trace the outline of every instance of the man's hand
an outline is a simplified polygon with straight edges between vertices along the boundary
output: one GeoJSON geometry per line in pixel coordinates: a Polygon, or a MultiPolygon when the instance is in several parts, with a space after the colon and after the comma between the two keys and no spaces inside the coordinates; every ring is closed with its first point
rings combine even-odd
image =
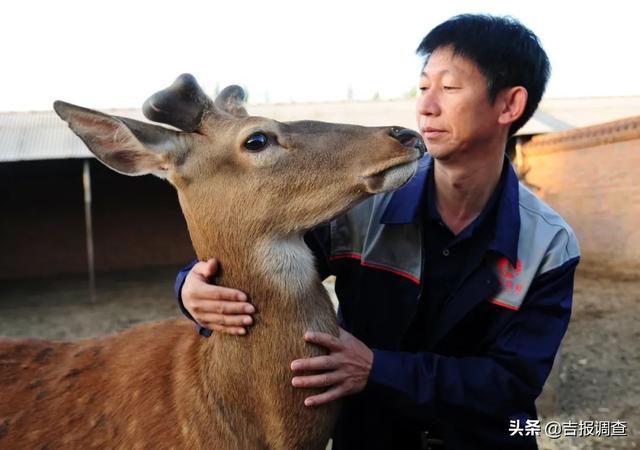
{"type": "Polygon", "coordinates": [[[246,294],[238,290],[209,284],[209,279],[214,276],[218,268],[218,263],[214,258],[204,262],[199,262],[191,270],[186,278],[181,291],[182,300],[185,308],[199,324],[216,332],[221,332],[229,334],[242,335],[246,334],[246,327],[254,323],[251,316],[255,311],[254,306],[247,302],[246,294]]]}
{"type": "Polygon", "coordinates": [[[326,347],[331,352],[326,355],[296,360],[291,363],[291,371],[313,371],[322,372],[314,375],[297,376],[292,379],[292,386],[303,388],[310,388],[331,387],[328,391],[305,398],[305,405],[312,406],[323,404],[337,399],[343,396],[357,393],[363,390],[366,385],[373,361],[373,352],[363,343],[340,327],[339,337],[319,332],[307,332],[304,337],[305,341],[326,347]]]}

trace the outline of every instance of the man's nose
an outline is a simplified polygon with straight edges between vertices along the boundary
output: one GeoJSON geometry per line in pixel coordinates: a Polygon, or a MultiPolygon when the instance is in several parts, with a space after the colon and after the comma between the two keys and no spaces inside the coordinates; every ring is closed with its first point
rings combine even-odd
{"type": "Polygon", "coordinates": [[[421,156],[426,150],[424,142],[421,136],[416,132],[410,129],[396,126],[397,127],[391,127],[390,131],[390,135],[398,141],[404,146],[410,148],[414,148],[419,151],[421,156]]]}
{"type": "Polygon", "coordinates": [[[418,96],[416,106],[418,114],[427,116],[438,115],[440,111],[438,100],[435,94],[429,91],[427,91],[418,96]]]}

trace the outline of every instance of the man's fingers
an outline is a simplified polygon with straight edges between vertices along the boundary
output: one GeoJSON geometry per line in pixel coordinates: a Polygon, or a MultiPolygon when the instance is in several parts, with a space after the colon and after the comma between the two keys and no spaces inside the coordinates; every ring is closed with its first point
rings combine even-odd
{"type": "Polygon", "coordinates": [[[202,283],[190,291],[191,296],[196,299],[213,300],[221,300],[239,302],[245,302],[247,298],[246,294],[238,290],[204,283],[202,283]]]}
{"type": "Polygon", "coordinates": [[[317,395],[311,396],[306,398],[304,402],[306,406],[315,406],[327,403],[335,400],[345,395],[346,391],[341,385],[337,385],[323,393],[317,395]]]}
{"type": "Polygon", "coordinates": [[[190,294],[195,298],[211,299],[216,300],[247,301],[247,295],[238,290],[210,284],[209,280],[217,271],[218,264],[215,259],[211,259],[205,262],[198,262],[192,269],[192,274],[196,278],[189,284],[191,285],[190,294]]]}
{"type": "Polygon", "coordinates": [[[255,307],[247,302],[217,301],[208,301],[200,300],[195,302],[192,308],[196,312],[200,314],[217,314],[240,315],[247,315],[255,313],[255,307]]]}
{"type": "Polygon", "coordinates": [[[294,371],[324,371],[336,369],[338,367],[338,363],[330,354],[325,356],[320,356],[309,358],[296,360],[291,363],[291,369],[294,371]]]}
{"type": "Polygon", "coordinates": [[[204,323],[209,324],[213,324],[226,327],[242,327],[247,326],[252,324],[253,320],[250,316],[242,315],[234,315],[212,314],[203,314],[199,316],[199,320],[204,323]]]}
{"type": "Polygon", "coordinates": [[[338,383],[342,380],[342,375],[336,372],[329,372],[316,375],[294,377],[292,380],[292,384],[294,387],[307,388],[319,388],[323,387],[332,386],[338,383]]]}
{"type": "Polygon", "coordinates": [[[321,332],[309,331],[304,335],[305,341],[313,343],[325,347],[333,351],[337,351],[342,350],[343,346],[340,340],[336,337],[330,334],[321,332]]]}

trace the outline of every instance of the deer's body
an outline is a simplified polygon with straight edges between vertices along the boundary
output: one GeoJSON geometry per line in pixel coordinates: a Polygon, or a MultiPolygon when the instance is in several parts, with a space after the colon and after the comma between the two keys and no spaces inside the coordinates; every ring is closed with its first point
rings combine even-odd
{"type": "Polygon", "coordinates": [[[244,338],[218,334],[203,340],[186,320],[145,324],[112,336],[73,342],[54,342],[35,340],[0,340],[0,448],[39,448],[268,449],[324,449],[337,416],[338,404],[305,408],[303,401],[310,391],[292,387],[290,365],[292,360],[319,354],[324,350],[304,342],[303,335],[309,330],[338,334],[335,314],[315,269],[312,256],[302,240],[302,232],[348,208],[372,192],[399,187],[414,173],[421,150],[409,145],[395,130],[303,122],[281,124],[267,119],[247,117],[235,88],[223,91],[214,104],[200,92],[195,80],[183,75],[171,88],[151,98],[150,118],[181,127],[182,133],[57,102],[56,110],[104,163],[117,170],[132,175],[154,172],[175,184],[198,258],[217,257],[223,264],[217,283],[245,291],[256,308],[255,324],[244,338]],[[269,145],[256,150],[250,141],[258,134],[272,135],[269,145]],[[336,155],[330,170],[318,170],[317,164],[326,165],[336,155]],[[327,149],[339,150],[327,156],[327,149]]]}
{"type": "Polygon", "coordinates": [[[241,286],[248,292],[256,292],[252,299],[258,310],[255,326],[244,339],[219,333],[206,340],[194,333],[193,324],[185,320],[172,320],[138,326],[117,335],[74,342],[0,340],[0,431],[0,448],[119,448],[190,449],[205,448],[228,449],[304,449],[323,448],[330,436],[338,404],[309,409],[303,406],[304,397],[310,393],[291,387],[289,363],[300,356],[319,354],[320,350],[305,343],[301,337],[307,329],[337,333],[335,315],[324,288],[310,266],[312,284],[293,296],[255,272],[255,262],[236,257],[225,270],[223,284],[241,286]],[[231,276],[241,270],[248,270],[240,277],[231,276]],[[11,414],[16,405],[20,405],[19,414],[11,414]]]}
{"type": "Polygon", "coordinates": [[[178,448],[189,448],[190,441],[197,434],[181,435],[180,426],[184,421],[176,407],[179,402],[189,399],[188,387],[199,386],[183,378],[193,376],[194,370],[184,370],[195,362],[187,359],[198,347],[196,340],[187,334],[188,324],[174,321],[139,326],[118,335],[75,342],[21,341],[4,341],[0,343],[0,378],[2,385],[2,395],[0,399],[0,414],[3,432],[0,436],[0,447],[5,448],[142,448],[169,448],[174,445],[178,448]],[[168,423],[174,423],[176,427],[167,427],[168,423]]]}

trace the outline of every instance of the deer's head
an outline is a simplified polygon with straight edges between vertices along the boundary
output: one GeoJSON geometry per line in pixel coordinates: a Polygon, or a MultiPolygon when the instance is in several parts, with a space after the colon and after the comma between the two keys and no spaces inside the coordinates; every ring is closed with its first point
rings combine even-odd
{"type": "Polygon", "coordinates": [[[213,102],[201,89],[192,75],[183,74],[170,87],[156,93],[145,102],[143,112],[148,119],[170,125],[175,129],[102,113],[58,101],[54,105],[55,110],[103,163],[120,173],[131,175],[153,174],[168,180],[177,188],[192,236],[211,226],[237,227],[244,231],[251,229],[263,234],[282,235],[304,231],[339,214],[370,194],[396,189],[412,178],[425,146],[415,132],[398,127],[366,127],[309,121],[283,122],[248,115],[243,105],[245,92],[238,86],[227,86],[213,102]]]}

